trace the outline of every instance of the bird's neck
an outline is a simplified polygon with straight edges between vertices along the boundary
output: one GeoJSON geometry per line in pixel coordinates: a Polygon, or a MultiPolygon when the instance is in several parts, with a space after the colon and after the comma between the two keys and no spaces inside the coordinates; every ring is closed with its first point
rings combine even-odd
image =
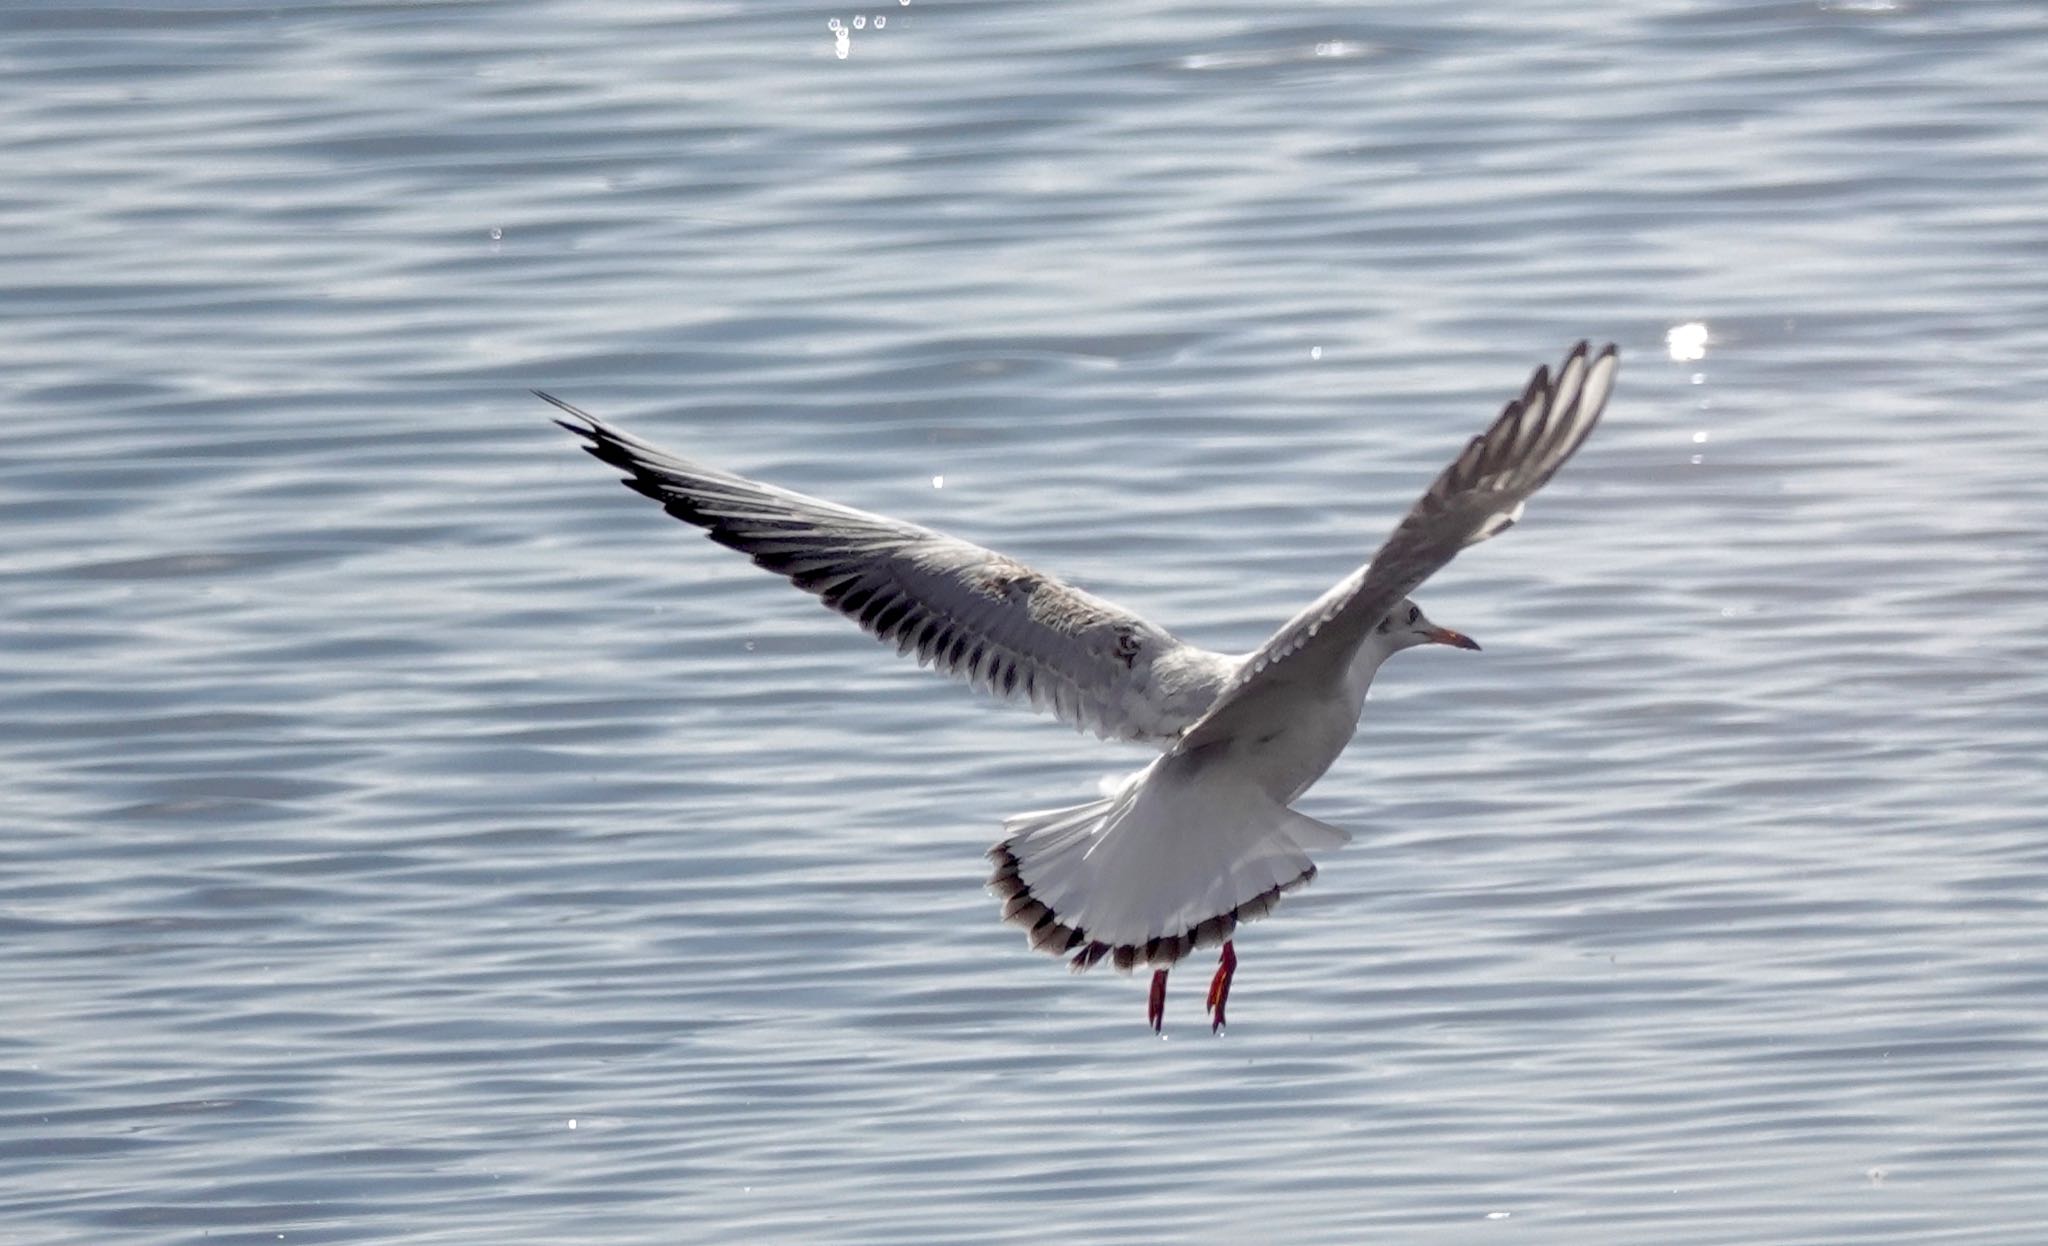
{"type": "Polygon", "coordinates": [[[1395,650],[1376,632],[1367,637],[1354,656],[1346,674],[1347,693],[1361,709],[1372,681],[1381,666],[1395,650]]]}

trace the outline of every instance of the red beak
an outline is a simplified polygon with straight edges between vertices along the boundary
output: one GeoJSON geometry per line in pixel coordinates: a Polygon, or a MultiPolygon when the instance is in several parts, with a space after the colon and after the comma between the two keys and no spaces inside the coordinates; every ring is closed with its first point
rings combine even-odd
{"type": "Polygon", "coordinates": [[[1446,628],[1438,627],[1426,633],[1430,642],[1478,652],[1482,646],[1465,634],[1446,628]]]}

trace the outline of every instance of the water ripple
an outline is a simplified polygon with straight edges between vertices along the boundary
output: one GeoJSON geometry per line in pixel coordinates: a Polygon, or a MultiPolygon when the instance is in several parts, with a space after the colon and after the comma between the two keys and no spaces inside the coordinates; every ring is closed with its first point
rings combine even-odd
{"type": "Polygon", "coordinates": [[[2030,4],[1693,4],[1615,13],[1541,3],[1302,15],[1205,4],[870,5],[839,58],[823,11],[787,5],[25,7],[1,56],[4,367],[16,433],[0,466],[0,791],[0,928],[8,937],[0,1173],[9,1242],[60,1244],[118,1232],[168,1241],[761,1241],[1289,1240],[2035,1241],[2048,1097],[2042,489],[2048,368],[2038,283],[2042,15],[2030,4]],[[1470,551],[1426,596],[1487,652],[1406,656],[1385,672],[1354,750],[1303,803],[1359,839],[1243,944],[1230,1035],[1205,1033],[1196,967],[1175,975],[1164,1041],[1144,1029],[1137,983],[1061,972],[994,920],[981,853],[1005,813],[1083,794],[1143,757],[972,703],[627,495],[546,423],[539,386],[707,460],[966,535],[1063,573],[1206,644],[1243,650],[1358,562],[1443,459],[1543,360],[1579,336],[1620,339],[1629,360],[1609,424],[1510,538],[1470,551]]]}

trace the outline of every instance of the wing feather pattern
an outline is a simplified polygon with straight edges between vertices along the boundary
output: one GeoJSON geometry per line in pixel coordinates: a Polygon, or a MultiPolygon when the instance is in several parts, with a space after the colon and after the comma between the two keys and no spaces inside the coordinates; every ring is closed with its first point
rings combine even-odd
{"type": "Polygon", "coordinates": [[[1618,366],[1618,348],[1610,344],[1594,355],[1583,340],[1568,354],[1554,377],[1547,366],[1539,366],[1522,392],[1485,432],[1471,440],[1407,513],[1371,561],[1288,622],[1243,664],[1210,711],[1185,734],[1173,751],[1184,754],[1231,737],[1285,699],[1262,697],[1259,691],[1281,682],[1334,680],[1386,614],[1466,547],[1501,533],[1520,518],[1524,504],[1573,455],[1595,427],[1605,407],[1618,366]]]}
{"type": "Polygon", "coordinates": [[[1141,617],[991,550],[922,527],[767,485],[674,455],[632,436],[553,396],[535,392],[570,417],[556,422],[583,440],[586,452],[625,473],[623,482],[722,545],[748,555],[757,566],[775,572],[905,655],[1002,699],[1024,702],[1099,736],[1166,744],[1212,703],[1236,664],[1228,658],[1186,645],[1141,617]]]}

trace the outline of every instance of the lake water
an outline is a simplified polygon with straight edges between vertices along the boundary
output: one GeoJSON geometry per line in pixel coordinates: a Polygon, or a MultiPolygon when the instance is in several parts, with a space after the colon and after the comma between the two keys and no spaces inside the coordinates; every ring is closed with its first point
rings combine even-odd
{"type": "Polygon", "coordinates": [[[0,13],[0,814],[0,1242],[199,1242],[2037,1243],[2048,1214],[2048,11],[2033,0],[1419,4],[371,3],[84,6],[29,0],[0,13]],[[1576,338],[1623,344],[1622,384],[1604,427],[1510,536],[1470,552],[1418,596],[1487,651],[1403,654],[1384,672],[1356,743],[1301,807],[1358,833],[1310,888],[1246,931],[1227,1035],[1202,1024],[1203,960],[1176,973],[1163,1039],[1143,1026],[1143,979],[1066,973],[998,922],[982,856],[1005,813],[1075,800],[1144,759],[936,681],[622,489],[549,422],[537,386],[704,460],[992,544],[1220,648],[1244,649],[1364,558],[1452,450],[1576,338]]]}

